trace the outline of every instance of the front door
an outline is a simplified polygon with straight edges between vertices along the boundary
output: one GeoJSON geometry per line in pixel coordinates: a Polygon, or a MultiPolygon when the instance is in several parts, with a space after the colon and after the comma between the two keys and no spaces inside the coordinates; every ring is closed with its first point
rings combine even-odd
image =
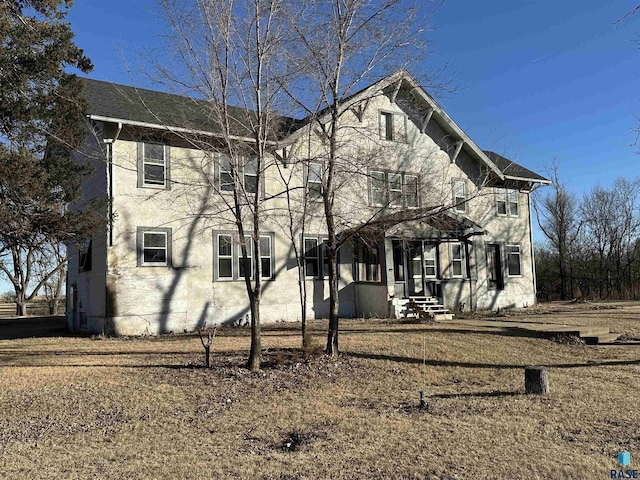
{"type": "Polygon", "coordinates": [[[426,241],[415,241],[410,243],[408,251],[407,250],[409,272],[408,279],[408,290],[410,296],[431,296],[436,295],[437,261],[437,245],[426,241]]]}

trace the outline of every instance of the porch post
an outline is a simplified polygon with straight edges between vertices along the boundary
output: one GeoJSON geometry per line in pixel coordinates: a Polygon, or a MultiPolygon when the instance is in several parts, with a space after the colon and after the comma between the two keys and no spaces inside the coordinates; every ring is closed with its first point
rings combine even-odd
{"type": "Polygon", "coordinates": [[[387,317],[395,316],[395,311],[393,311],[392,299],[395,298],[395,287],[394,283],[395,279],[394,265],[392,240],[388,238],[383,238],[382,244],[384,255],[384,259],[383,268],[385,269],[384,273],[387,289],[387,309],[387,317]]]}

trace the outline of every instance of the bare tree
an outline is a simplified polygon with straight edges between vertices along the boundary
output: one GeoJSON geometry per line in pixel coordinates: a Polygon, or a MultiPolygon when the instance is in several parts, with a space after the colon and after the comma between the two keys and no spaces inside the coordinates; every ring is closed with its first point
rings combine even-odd
{"type": "Polygon", "coordinates": [[[49,276],[49,272],[54,271],[54,274],[48,277],[48,279],[42,286],[50,315],[58,315],[64,284],[66,279],[67,267],[67,253],[65,245],[61,243],[50,243],[43,252],[38,261],[38,277],[40,278],[49,276]]]}
{"type": "Polygon", "coordinates": [[[59,300],[64,277],[62,273],[66,267],[66,254],[61,253],[63,248],[59,243],[52,244],[43,239],[27,246],[19,245],[12,245],[0,251],[0,271],[4,273],[14,287],[16,307],[16,315],[21,316],[27,315],[27,306],[38,294],[41,289],[53,281],[57,286],[57,300],[59,300]],[[55,252],[60,252],[59,256],[55,252]]]}
{"type": "Polygon", "coordinates": [[[409,2],[398,0],[367,1],[361,0],[311,0],[306,2],[294,2],[288,12],[292,35],[291,42],[292,51],[291,60],[300,76],[296,85],[283,85],[286,91],[309,120],[309,134],[319,136],[323,146],[322,159],[323,168],[321,196],[324,220],[326,222],[329,290],[329,325],[327,338],[326,353],[333,356],[338,354],[339,306],[338,289],[338,250],[347,238],[341,237],[340,220],[336,205],[346,169],[340,167],[347,157],[344,117],[354,105],[348,101],[353,94],[373,77],[382,75],[403,66],[409,52],[415,55],[421,45],[424,19],[419,17],[420,10],[409,2]]]}
{"type": "Polygon", "coordinates": [[[557,265],[560,282],[560,297],[565,300],[569,294],[573,299],[575,291],[573,269],[574,250],[582,227],[582,221],[576,196],[569,192],[566,187],[560,180],[558,172],[559,163],[554,160],[550,170],[553,190],[545,195],[538,190],[533,196],[533,204],[539,227],[547,238],[557,255],[557,265]]]}
{"type": "Polygon", "coordinates": [[[264,172],[270,159],[268,149],[273,147],[277,133],[282,127],[282,119],[274,114],[279,90],[274,78],[278,74],[281,27],[281,0],[193,0],[185,2],[174,0],[158,0],[171,31],[169,47],[175,54],[155,64],[160,75],[160,81],[183,93],[188,93],[207,101],[196,103],[204,116],[215,124],[219,132],[213,138],[187,137],[190,147],[200,149],[211,161],[218,162],[215,169],[222,181],[216,180],[211,170],[202,169],[210,196],[224,190],[227,195],[215,195],[214,201],[222,205],[218,212],[199,213],[199,215],[217,219],[220,213],[235,225],[242,254],[244,277],[251,313],[251,345],[247,368],[253,370],[259,369],[261,356],[260,337],[261,264],[260,255],[261,248],[260,237],[264,196],[263,191],[264,172]],[[246,173],[249,169],[253,174],[249,177],[246,173]]]}

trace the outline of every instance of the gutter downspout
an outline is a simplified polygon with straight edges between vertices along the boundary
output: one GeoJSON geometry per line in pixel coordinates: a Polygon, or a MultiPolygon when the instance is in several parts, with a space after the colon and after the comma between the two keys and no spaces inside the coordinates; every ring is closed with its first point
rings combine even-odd
{"type": "Polygon", "coordinates": [[[537,304],[537,282],[535,262],[534,245],[533,241],[532,218],[531,211],[530,190],[527,197],[527,202],[529,218],[529,230],[530,250],[531,260],[533,287],[534,292],[535,304],[537,304]]]}
{"type": "Polygon", "coordinates": [[[108,246],[113,246],[113,206],[114,186],[113,163],[113,144],[117,141],[122,130],[122,123],[118,121],[116,131],[113,138],[104,138],[103,140],[107,146],[107,189],[109,205],[108,209],[109,227],[108,246]]]}
{"type": "MultiPolygon", "coordinates": [[[[114,186],[113,144],[117,141],[122,130],[123,125],[121,122],[117,122],[116,130],[112,138],[102,138],[107,147],[107,184],[108,206],[108,225],[109,230],[108,237],[108,247],[113,246],[113,208],[114,186]]],[[[105,308],[103,326],[103,334],[111,333],[107,331],[107,319],[112,316],[109,286],[109,254],[107,249],[107,259],[105,283],[105,308]]]]}

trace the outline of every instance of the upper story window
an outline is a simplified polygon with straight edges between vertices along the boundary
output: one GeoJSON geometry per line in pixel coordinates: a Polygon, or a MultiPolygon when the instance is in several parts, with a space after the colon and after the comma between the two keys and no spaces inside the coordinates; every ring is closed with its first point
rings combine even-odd
{"type": "Polygon", "coordinates": [[[171,266],[171,228],[138,227],[137,232],[137,250],[138,266],[171,266]]]}
{"type": "Polygon", "coordinates": [[[234,173],[239,177],[239,185],[247,194],[255,194],[258,189],[258,160],[256,156],[244,156],[240,157],[236,160],[232,160],[227,154],[219,154],[218,159],[216,180],[218,188],[220,192],[233,192],[235,183],[234,180],[234,173]]]}
{"type": "Polygon", "coordinates": [[[465,212],[467,210],[466,205],[467,198],[466,181],[461,179],[457,179],[452,181],[452,199],[455,211],[461,212],[465,212]]]}
{"type": "Polygon", "coordinates": [[[306,185],[308,194],[310,199],[314,200],[318,200],[322,198],[322,189],[323,167],[322,163],[310,162],[307,168],[306,185]]]}
{"type": "Polygon", "coordinates": [[[418,207],[418,180],[417,176],[400,172],[370,171],[369,176],[369,196],[371,205],[380,207],[384,206],[399,207],[418,207]]]}
{"type": "Polygon", "coordinates": [[[379,120],[380,138],[383,140],[399,142],[406,142],[406,134],[407,116],[401,113],[390,112],[386,111],[380,111],[379,116],[379,120]]]}
{"type": "Polygon", "coordinates": [[[158,142],[145,141],[138,143],[138,160],[137,164],[138,178],[138,187],[165,188],[169,188],[170,175],[169,146],[158,142]]]}
{"type": "Polygon", "coordinates": [[[243,183],[244,189],[246,193],[254,194],[257,193],[258,187],[258,156],[251,156],[249,157],[243,157],[243,167],[242,171],[243,177],[243,183]]]}
{"type": "Polygon", "coordinates": [[[519,216],[519,191],[514,189],[496,189],[496,213],[500,216],[512,216],[516,217],[519,216]]]}

